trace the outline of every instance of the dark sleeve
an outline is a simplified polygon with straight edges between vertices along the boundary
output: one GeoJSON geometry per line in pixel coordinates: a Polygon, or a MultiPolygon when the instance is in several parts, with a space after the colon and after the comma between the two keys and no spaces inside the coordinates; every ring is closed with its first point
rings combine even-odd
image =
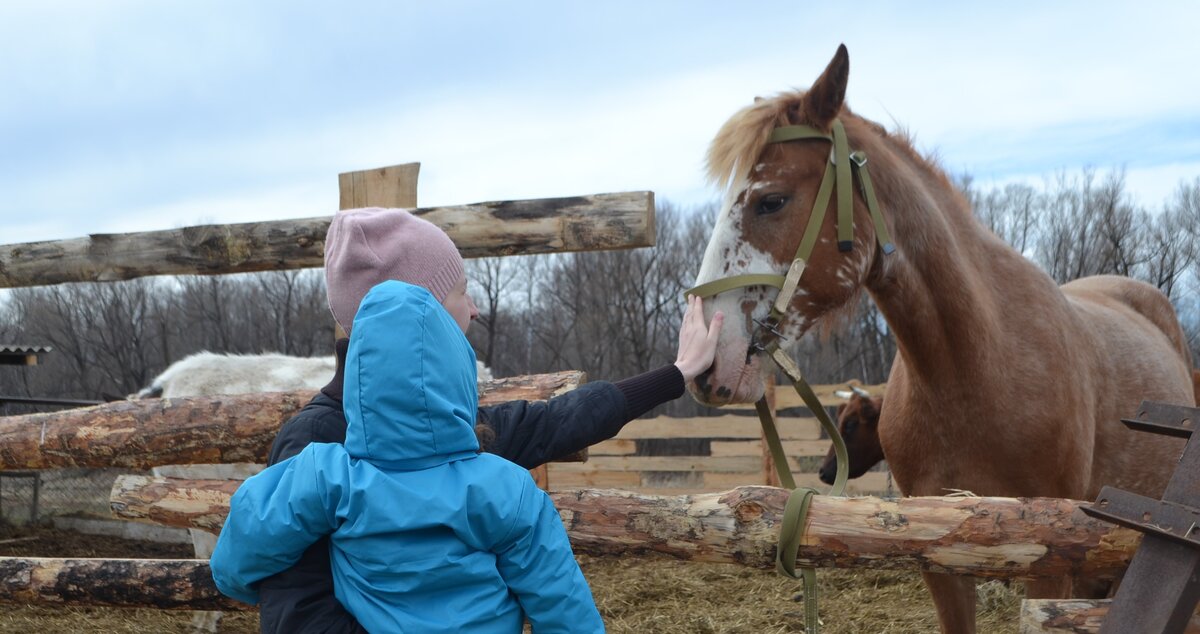
{"type": "Polygon", "coordinates": [[[485,449],[526,468],[532,468],[615,436],[626,423],[657,405],[683,395],[683,377],[673,364],[617,383],[599,381],[588,383],[566,394],[544,401],[515,401],[479,409],[479,419],[492,428],[495,436],[485,449]]]}
{"type": "MultiPolygon", "coordinates": [[[[295,566],[283,572],[263,580],[259,586],[260,631],[264,634],[292,634],[321,633],[366,634],[364,630],[335,597],[329,550],[329,538],[323,538],[307,549],[295,566]]],[[[346,423],[340,408],[331,401],[326,406],[315,401],[283,425],[272,447],[269,462],[273,464],[295,455],[312,442],[344,442],[346,423]]]]}

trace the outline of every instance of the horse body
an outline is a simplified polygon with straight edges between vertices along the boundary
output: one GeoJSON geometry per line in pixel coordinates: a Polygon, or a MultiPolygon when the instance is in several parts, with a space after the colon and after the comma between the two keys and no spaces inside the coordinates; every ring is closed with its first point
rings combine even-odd
{"type": "MultiPolygon", "coordinates": [[[[1143,399],[1192,404],[1196,401],[1190,355],[1170,301],[1153,287],[1130,279],[1102,276],[1057,286],[1051,278],[981,225],[943,173],[917,154],[909,143],[843,108],[849,60],[843,47],[808,93],[789,93],[754,103],[725,124],[709,152],[710,174],[730,185],[730,193],[708,246],[697,284],[736,274],[786,272],[806,224],[830,148],[822,141],[765,144],[772,128],[802,124],[827,131],[835,117],[843,123],[852,148],[867,153],[874,186],[897,251],[887,256],[876,245],[873,225],[861,196],[854,197],[854,248],[847,253],[836,248],[834,214],[827,214],[781,331],[791,341],[850,305],[859,292],[869,292],[894,333],[898,349],[877,431],[898,486],[907,495],[943,495],[953,489],[994,496],[1049,496],[1092,500],[1104,483],[1158,497],[1170,474],[1183,441],[1126,430],[1119,418],[1132,416],[1143,399]]],[[[699,401],[714,404],[755,401],[762,393],[759,356],[747,352],[756,320],[763,320],[776,291],[762,286],[723,292],[706,303],[706,315],[721,309],[727,317],[712,370],[688,387],[699,401]]],[[[944,632],[974,632],[974,585],[971,579],[926,574],[944,632]]],[[[1071,584],[1053,580],[1031,585],[1030,596],[1063,596],[1071,584]]]]}

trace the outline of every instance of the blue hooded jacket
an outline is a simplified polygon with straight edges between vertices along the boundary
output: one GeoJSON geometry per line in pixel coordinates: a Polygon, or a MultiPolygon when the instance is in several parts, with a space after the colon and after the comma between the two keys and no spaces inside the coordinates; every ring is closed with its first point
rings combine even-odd
{"type": "Polygon", "coordinates": [[[345,444],[316,444],[246,480],[236,493],[210,562],[216,586],[226,595],[254,605],[258,601],[256,582],[293,566],[306,548],[325,535],[332,535],[331,559],[336,597],[369,632],[520,632],[525,615],[536,633],[605,631],[554,505],[524,469],[499,457],[480,453],[473,427],[477,404],[475,354],[450,315],[426,289],[393,280],[375,287],[365,296],[354,323],[346,364],[344,405],[348,424],[345,444]]]}

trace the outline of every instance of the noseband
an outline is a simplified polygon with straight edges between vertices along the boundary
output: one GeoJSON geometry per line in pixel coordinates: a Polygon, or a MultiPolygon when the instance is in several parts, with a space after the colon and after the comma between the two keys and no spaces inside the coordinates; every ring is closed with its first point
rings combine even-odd
{"type": "MultiPolygon", "coordinates": [[[[769,286],[779,289],[768,317],[761,321],[755,320],[756,325],[746,357],[765,351],[790,378],[796,391],[833,441],[837,463],[835,482],[829,494],[839,496],[843,494],[848,474],[848,455],[839,431],[794,362],[778,345],[783,338],[779,328],[793,299],[815,243],[836,185],[838,249],[845,253],[853,248],[853,175],[857,174],[862,193],[873,222],[879,247],[886,256],[895,250],[878,205],[863,152],[851,152],[842,122],[835,119],[832,125],[832,136],[808,125],[795,125],[776,128],[769,137],[768,144],[817,139],[831,142],[832,148],[805,231],[786,275],[763,273],[735,275],[696,286],[685,293],[706,299],[725,291],[751,286],[769,286]]],[[[763,427],[763,433],[782,485],[794,490],[785,507],[776,561],[777,572],[797,579],[795,562],[801,541],[807,510],[816,491],[810,488],[797,489],[782,448],[771,410],[764,395],[755,405],[763,427]]],[[[806,632],[817,632],[815,577],[811,568],[803,568],[802,572],[805,588],[806,632]]]]}

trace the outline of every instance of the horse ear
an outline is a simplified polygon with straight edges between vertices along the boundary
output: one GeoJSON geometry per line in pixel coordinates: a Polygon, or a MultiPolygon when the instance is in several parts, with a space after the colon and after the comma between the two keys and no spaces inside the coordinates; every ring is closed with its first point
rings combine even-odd
{"type": "Polygon", "coordinates": [[[805,96],[804,103],[805,113],[811,124],[818,127],[827,127],[839,113],[843,105],[848,80],[849,62],[847,49],[843,43],[839,47],[830,63],[805,96]]]}

